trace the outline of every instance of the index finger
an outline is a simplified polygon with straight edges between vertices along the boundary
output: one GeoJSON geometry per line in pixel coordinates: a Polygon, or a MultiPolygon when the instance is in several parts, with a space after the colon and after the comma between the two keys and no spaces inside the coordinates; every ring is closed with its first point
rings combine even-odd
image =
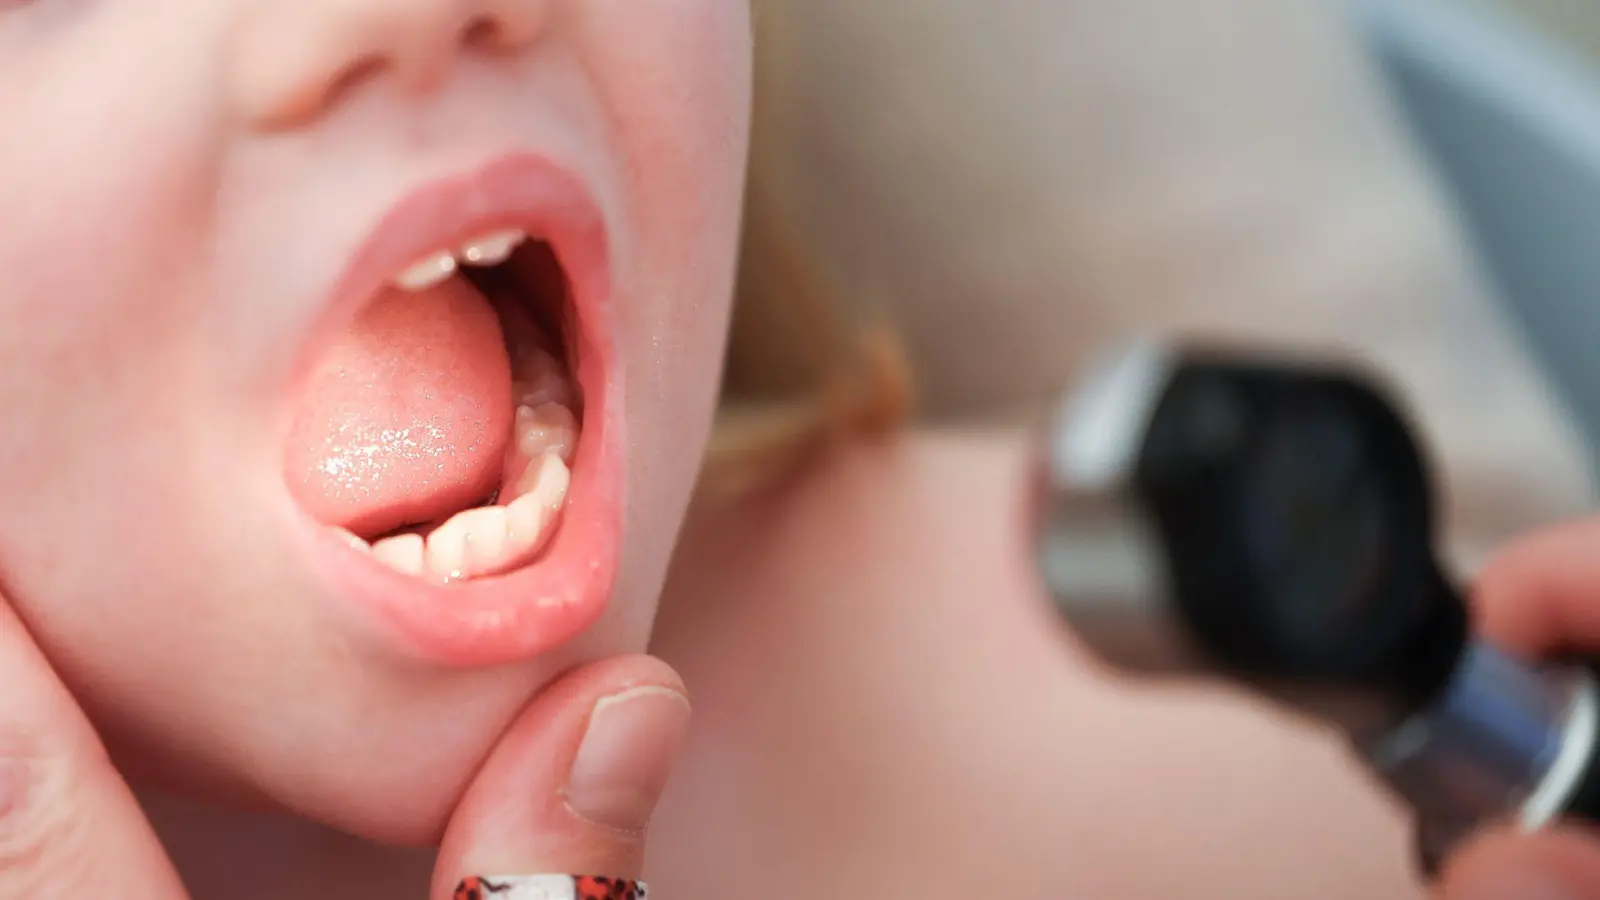
{"type": "Polygon", "coordinates": [[[5,601],[0,598],[0,900],[40,897],[112,896],[129,900],[181,900],[187,893],[124,780],[113,767],[90,724],[5,601]]]}
{"type": "Polygon", "coordinates": [[[1589,518],[1547,529],[1516,541],[1491,561],[1476,581],[1473,592],[1474,613],[1484,634],[1511,651],[1535,657],[1558,652],[1600,650],[1600,518],[1589,518]]]}

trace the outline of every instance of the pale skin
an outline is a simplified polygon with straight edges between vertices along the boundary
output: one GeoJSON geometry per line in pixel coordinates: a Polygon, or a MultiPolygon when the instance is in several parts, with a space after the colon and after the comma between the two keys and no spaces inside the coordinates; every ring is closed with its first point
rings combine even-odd
{"type": "MultiPolygon", "coordinates": [[[[689,716],[679,675],[642,651],[656,621],[658,655],[689,673],[702,721],[654,830],[651,874],[674,896],[863,890],[961,897],[995,881],[1024,897],[1153,877],[1146,863],[1232,820],[1223,808],[1194,807],[1131,862],[1097,854],[1093,869],[1062,850],[1125,834],[1060,792],[1145,797],[1083,725],[1146,716],[1152,729],[1208,710],[1104,695],[1040,609],[1012,530],[1015,447],[911,437],[899,450],[829,463],[774,504],[695,520],[656,619],[655,608],[709,429],[731,287],[749,90],[749,11],[739,0],[496,0],[470,10],[439,0],[161,0],[155,3],[39,1],[0,7],[0,111],[19,140],[0,143],[0,267],[8,273],[1,338],[0,571],[6,590],[0,652],[0,897],[102,895],[159,900],[193,897],[447,897],[460,877],[501,872],[640,873],[648,820],[689,716]],[[581,173],[611,233],[617,395],[628,398],[619,563],[604,615],[562,645],[487,665],[423,663],[347,622],[340,600],[301,559],[284,518],[280,435],[290,411],[291,369],[348,254],[396,196],[509,147],[559,157],[581,173]],[[581,762],[601,703],[636,713],[602,765],[581,762]],[[442,846],[440,854],[376,851],[327,827],[379,841],[442,846]],[[735,539],[748,551],[735,566],[712,551],[735,539]],[[895,526],[884,544],[863,541],[871,524],[895,526]],[[928,564],[939,546],[948,578],[928,564]]],[[[1400,885],[1394,854],[1329,871],[1364,890],[1400,885]]],[[[1232,719],[1219,738],[1289,740],[1251,714],[1216,706],[1232,719]]],[[[1263,869],[1254,858],[1212,875],[1220,898],[1263,869]]],[[[1390,827],[1376,806],[1350,799],[1348,829],[1390,827]]],[[[1216,778],[1198,769],[1170,775],[1174,786],[1216,778]]]]}
{"type": "MultiPolygon", "coordinates": [[[[1332,738],[1233,693],[1202,690],[1147,691],[1113,678],[1087,660],[1046,609],[1025,550],[1026,437],[921,434],[890,448],[850,450],[782,501],[724,518],[708,517],[687,534],[658,628],[656,650],[697,686],[697,727],[658,825],[651,858],[659,882],[690,894],[724,896],[765,867],[788,871],[797,845],[809,860],[798,883],[779,883],[770,895],[798,900],[853,890],[890,897],[915,870],[923,897],[1193,897],[1416,898],[1430,891],[1416,878],[1405,821],[1332,738]],[[742,864],[708,872],[696,861],[731,856],[742,864]]],[[[1486,568],[1477,596],[1486,630],[1520,651],[1536,653],[1561,642],[1600,647],[1600,566],[1592,562],[1600,520],[1540,534],[1508,549],[1486,568]]],[[[1564,834],[1538,840],[1491,838],[1454,863],[1438,893],[1455,899],[1543,895],[1484,892],[1528,869],[1578,885],[1574,898],[1600,896],[1600,845],[1564,834]]]]}

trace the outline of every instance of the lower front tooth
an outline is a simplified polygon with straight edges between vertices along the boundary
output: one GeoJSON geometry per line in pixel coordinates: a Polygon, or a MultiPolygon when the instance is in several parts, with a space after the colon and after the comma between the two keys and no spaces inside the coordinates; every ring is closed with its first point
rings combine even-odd
{"type": "Polygon", "coordinates": [[[453,517],[443,524],[438,526],[428,535],[426,543],[426,562],[428,572],[439,579],[450,580],[470,577],[472,573],[468,569],[468,543],[472,536],[472,525],[470,514],[478,510],[469,510],[453,517]]]}
{"type": "Polygon", "coordinates": [[[502,559],[508,533],[505,507],[490,506],[468,510],[458,514],[434,530],[427,539],[429,571],[441,578],[461,578],[490,573],[502,559]]]}
{"type": "Polygon", "coordinates": [[[424,575],[426,550],[424,540],[419,534],[403,534],[381,540],[372,546],[372,553],[381,562],[400,573],[413,576],[424,575]]]}
{"type": "Polygon", "coordinates": [[[553,525],[564,504],[570,480],[569,471],[558,455],[550,452],[532,465],[517,486],[525,491],[507,506],[480,507],[457,514],[433,530],[426,540],[426,573],[442,580],[455,580],[503,574],[532,560],[544,547],[553,531],[553,525]]]}

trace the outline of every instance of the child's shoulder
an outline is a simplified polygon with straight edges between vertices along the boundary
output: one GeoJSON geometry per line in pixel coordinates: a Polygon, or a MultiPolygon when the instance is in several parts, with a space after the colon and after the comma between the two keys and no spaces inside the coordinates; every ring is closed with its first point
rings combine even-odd
{"type": "Polygon", "coordinates": [[[678,610],[705,609],[707,604],[802,605],[814,617],[821,606],[838,606],[841,612],[868,606],[884,616],[943,608],[962,616],[957,607],[1005,602],[1037,602],[1026,550],[1031,542],[1026,530],[1029,442],[1021,432],[959,433],[913,431],[890,443],[860,445],[835,452],[780,496],[738,509],[691,518],[668,588],[662,626],[671,628],[678,610]]]}

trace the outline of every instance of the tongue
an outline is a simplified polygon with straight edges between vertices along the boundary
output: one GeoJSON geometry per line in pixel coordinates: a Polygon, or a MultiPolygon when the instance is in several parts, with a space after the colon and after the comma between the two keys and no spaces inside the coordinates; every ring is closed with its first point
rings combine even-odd
{"type": "Polygon", "coordinates": [[[287,476],[301,503],[322,523],[342,526],[368,539],[399,529],[440,521],[452,514],[484,503],[497,488],[513,420],[510,365],[499,319],[487,299],[465,279],[457,277],[425,292],[386,291],[345,333],[337,337],[310,375],[298,408],[289,445],[287,476]]]}

